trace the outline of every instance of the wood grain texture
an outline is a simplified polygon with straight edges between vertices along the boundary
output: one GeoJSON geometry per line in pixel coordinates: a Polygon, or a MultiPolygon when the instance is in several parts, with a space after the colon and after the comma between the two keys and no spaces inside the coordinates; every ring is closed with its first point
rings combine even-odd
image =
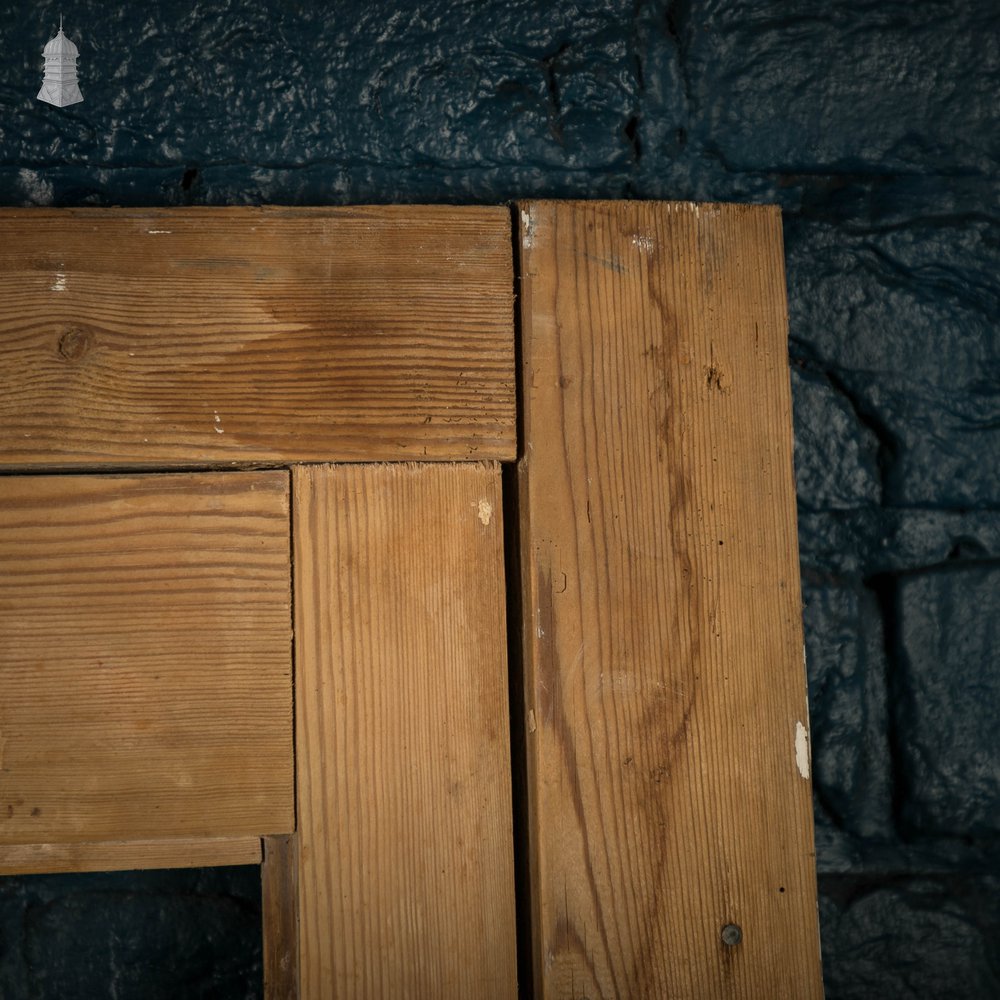
{"type": "Polygon", "coordinates": [[[525,439],[519,470],[536,988],[540,998],[821,998],[810,785],[806,759],[796,760],[797,727],[808,726],[803,661],[780,214],[771,207],[673,204],[541,203],[520,205],[525,439]],[[742,928],[742,944],[725,945],[720,932],[727,923],[742,928]]]}
{"type": "Polygon", "coordinates": [[[297,674],[296,689],[301,988],[304,999],[516,997],[515,936],[500,479],[497,465],[299,467],[293,472],[297,674]]]}
{"type": "Polygon", "coordinates": [[[224,838],[205,838],[116,842],[0,845],[0,875],[46,874],[245,865],[260,865],[262,856],[260,837],[224,838]]]}
{"type": "Polygon", "coordinates": [[[262,889],[264,1000],[299,1000],[298,880],[298,851],[297,834],[264,837],[264,859],[262,867],[262,889]]]}
{"type": "Polygon", "coordinates": [[[288,478],[287,472],[134,476],[33,476],[0,478],[0,844],[254,835],[293,830],[293,768],[288,478]]]}
{"type": "Polygon", "coordinates": [[[310,461],[513,458],[515,445],[512,272],[509,212],[499,207],[386,207],[374,208],[0,209],[0,467],[165,467],[310,461]]]}

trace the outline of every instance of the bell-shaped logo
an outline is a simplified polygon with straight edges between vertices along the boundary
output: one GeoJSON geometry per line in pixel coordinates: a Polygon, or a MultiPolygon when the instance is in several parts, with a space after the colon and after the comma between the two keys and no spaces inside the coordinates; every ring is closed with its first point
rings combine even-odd
{"type": "Polygon", "coordinates": [[[36,98],[42,101],[61,107],[81,102],[83,98],[77,79],[77,67],[78,47],[64,35],[61,16],[58,34],[46,44],[43,51],[45,60],[43,84],[36,98]]]}

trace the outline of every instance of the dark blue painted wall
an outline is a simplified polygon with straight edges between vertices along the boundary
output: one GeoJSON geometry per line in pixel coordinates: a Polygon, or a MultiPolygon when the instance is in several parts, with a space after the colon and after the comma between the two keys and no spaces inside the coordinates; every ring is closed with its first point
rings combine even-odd
{"type": "MultiPolygon", "coordinates": [[[[1000,8],[995,0],[710,0],[415,2],[63,3],[68,34],[78,43],[84,104],[61,110],[39,103],[40,51],[57,21],[57,3],[0,4],[0,203],[70,205],[504,201],[528,195],[777,201],[785,211],[801,546],[815,760],[817,836],[825,971],[829,998],[992,998],[1000,995],[1000,740],[1000,337],[998,333],[1000,8]]],[[[244,907],[257,905],[243,875],[197,876],[94,877],[75,892],[25,879],[0,885],[0,993],[4,998],[68,996],[59,963],[104,962],[125,997],[151,997],[128,978],[145,964],[181,996],[255,996],[232,970],[237,955],[247,983],[259,972],[259,950],[244,907]],[[179,914],[203,944],[166,957],[160,933],[179,914]],[[125,922],[116,915],[128,894],[138,901],[125,922]]]]}

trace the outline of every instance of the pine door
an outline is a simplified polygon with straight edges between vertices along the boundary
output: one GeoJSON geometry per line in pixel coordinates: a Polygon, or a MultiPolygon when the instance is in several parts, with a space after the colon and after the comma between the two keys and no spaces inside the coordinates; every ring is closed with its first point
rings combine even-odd
{"type": "Polygon", "coordinates": [[[513,208],[3,210],[0,220],[0,873],[261,863],[267,998],[579,998],[821,996],[795,514],[780,215],[767,206],[527,202],[513,208]]]}

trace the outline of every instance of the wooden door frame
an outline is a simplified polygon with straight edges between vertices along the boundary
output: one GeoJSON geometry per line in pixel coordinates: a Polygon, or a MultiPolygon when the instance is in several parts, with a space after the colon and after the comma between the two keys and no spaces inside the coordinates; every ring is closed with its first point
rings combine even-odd
{"type": "MultiPolygon", "coordinates": [[[[0,363],[3,472],[288,468],[335,462],[506,462],[518,496],[507,498],[515,642],[514,758],[523,764],[518,843],[523,863],[522,987],[540,997],[821,995],[796,526],[781,217],[776,207],[676,203],[524,202],[503,208],[0,210],[0,363]]],[[[265,996],[287,998],[299,995],[299,845],[293,831],[263,838],[265,996]]]]}

